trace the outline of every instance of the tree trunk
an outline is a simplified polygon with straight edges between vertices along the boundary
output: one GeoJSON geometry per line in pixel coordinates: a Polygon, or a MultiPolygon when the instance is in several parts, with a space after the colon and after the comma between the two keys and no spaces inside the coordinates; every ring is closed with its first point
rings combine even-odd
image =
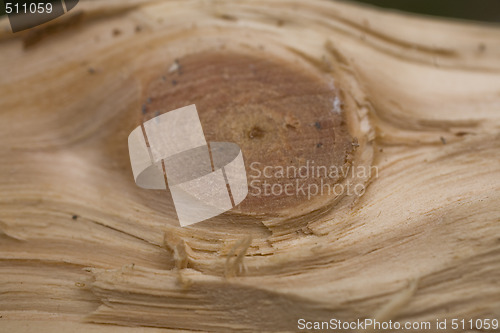
{"type": "Polygon", "coordinates": [[[300,318],[307,322],[372,318],[381,321],[430,322],[436,332],[436,320],[448,320],[446,331],[477,331],[474,326],[451,330],[452,319],[500,319],[500,35],[498,27],[404,15],[330,1],[112,1],[81,1],[73,11],[33,30],[12,34],[5,19],[0,24],[0,118],[0,330],[7,332],[105,332],[118,330],[148,332],[161,328],[192,331],[290,332],[300,330],[300,318]],[[243,152],[249,181],[256,180],[243,204],[215,218],[184,228],[179,226],[169,191],[143,190],[133,182],[126,137],[135,128],[158,114],[196,103],[207,141],[236,142],[243,152]],[[269,185],[295,184],[294,194],[256,192],[267,179],[269,185]],[[310,173],[305,176],[275,174],[285,167],[310,173]],[[314,166],[344,171],[331,176],[314,166]]]}

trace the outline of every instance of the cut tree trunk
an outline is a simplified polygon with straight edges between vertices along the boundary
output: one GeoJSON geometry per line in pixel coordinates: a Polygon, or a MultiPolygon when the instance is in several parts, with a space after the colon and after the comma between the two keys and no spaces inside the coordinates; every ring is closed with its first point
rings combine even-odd
{"type": "MultiPolygon", "coordinates": [[[[500,27],[447,21],[381,11],[339,2],[313,1],[112,1],[81,1],[73,11],[45,25],[15,35],[8,31],[8,20],[0,22],[0,300],[0,331],[55,332],[155,331],[161,329],[196,331],[299,331],[298,320],[317,321],[371,319],[407,322],[448,320],[447,332],[452,319],[500,318],[500,27]],[[252,168],[287,166],[298,168],[313,160],[317,165],[372,172],[351,172],[333,177],[306,177],[299,179],[307,189],[348,185],[364,190],[355,192],[257,195],[251,190],[243,204],[215,218],[184,228],[179,226],[169,192],[139,189],[133,181],[126,139],[132,130],[157,114],[196,103],[207,141],[230,141],[241,146],[250,180],[267,180],[252,168]]],[[[269,184],[282,185],[283,180],[273,176],[269,184]]]]}

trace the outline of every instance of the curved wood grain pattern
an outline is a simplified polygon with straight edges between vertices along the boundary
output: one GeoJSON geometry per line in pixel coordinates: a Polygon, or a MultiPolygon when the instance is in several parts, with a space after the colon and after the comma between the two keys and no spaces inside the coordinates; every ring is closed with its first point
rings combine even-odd
{"type": "Polygon", "coordinates": [[[156,331],[145,327],[209,331],[297,331],[297,318],[316,320],[371,318],[419,321],[452,318],[500,318],[500,212],[498,206],[500,195],[500,112],[500,31],[497,27],[433,20],[326,1],[83,1],[69,14],[29,33],[9,34],[6,20],[0,22],[0,260],[0,326],[11,331],[53,330],[57,321],[70,330],[117,330],[126,325],[132,331],[156,331]],[[377,167],[378,173],[368,178],[355,175],[338,181],[367,185],[363,195],[320,196],[313,200],[249,201],[237,209],[205,222],[180,229],[167,192],[142,190],[134,184],[128,157],[127,134],[146,118],[188,102],[199,102],[207,138],[238,142],[248,160],[276,161],[299,153],[293,149],[319,143],[301,157],[347,162],[354,166],[377,167]],[[256,103],[253,112],[237,116],[230,108],[233,97],[212,95],[230,88],[241,111],[248,101],[274,92],[291,99],[288,107],[256,103]],[[264,74],[246,83],[237,76],[246,74],[241,67],[254,63],[264,74]],[[341,114],[329,116],[325,102],[338,97],[341,101],[341,114]],[[325,119],[333,133],[341,133],[336,147],[328,133],[316,134],[325,119]],[[176,61],[184,66],[188,83],[176,79],[176,61]],[[319,97],[309,100],[296,89],[320,90],[319,97]],[[142,106],[151,95],[158,105],[142,114],[142,106]],[[287,138],[287,124],[303,132],[287,138]],[[280,141],[290,139],[290,148],[280,150],[280,141]],[[279,137],[262,142],[269,132],[279,137]],[[213,78],[213,83],[203,83],[205,75],[213,78]],[[172,85],[166,89],[156,86],[163,83],[172,85]],[[272,121],[261,119],[270,113],[272,121]]]}

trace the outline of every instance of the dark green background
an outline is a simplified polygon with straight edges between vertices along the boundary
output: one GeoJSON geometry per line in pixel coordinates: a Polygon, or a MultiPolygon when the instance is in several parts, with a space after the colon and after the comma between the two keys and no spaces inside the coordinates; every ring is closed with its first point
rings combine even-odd
{"type": "Polygon", "coordinates": [[[500,23],[500,0],[361,0],[351,1],[345,0],[348,2],[359,2],[385,8],[389,8],[421,14],[462,19],[478,21],[491,22],[500,23]]]}
{"type": "MultiPolygon", "coordinates": [[[[386,8],[390,8],[410,12],[429,15],[455,18],[479,21],[492,22],[500,23],[500,0],[358,0],[354,1],[348,0],[343,0],[351,2],[359,2],[386,8]]],[[[0,5],[0,16],[5,14],[4,7],[0,5]]],[[[26,1],[29,2],[37,3],[37,1],[26,1]]],[[[9,0],[3,0],[4,2],[9,0]]]]}

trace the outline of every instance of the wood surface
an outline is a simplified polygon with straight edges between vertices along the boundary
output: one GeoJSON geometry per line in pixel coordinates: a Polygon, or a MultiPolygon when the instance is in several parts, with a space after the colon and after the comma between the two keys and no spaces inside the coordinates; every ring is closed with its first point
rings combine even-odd
{"type": "Polygon", "coordinates": [[[437,319],[500,318],[500,27],[409,15],[331,1],[110,1],[81,1],[72,12],[33,30],[11,34],[6,18],[0,21],[0,276],[0,332],[132,332],[191,331],[298,332],[297,319],[317,321],[368,319],[433,322],[437,319]],[[303,197],[250,197],[236,209],[208,221],[180,229],[168,192],[143,190],[133,183],[126,138],[133,129],[154,115],[196,102],[207,140],[236,142],[242,149],[247,167],[252,160],[279,166],[286,162],[298,166],[309,158],[339,166],[377,168],[370,178],[352,174],[329,180],[332,184],[358,183],[367,189],[360,195],[319,195],[310,200],[303,197]]]}

